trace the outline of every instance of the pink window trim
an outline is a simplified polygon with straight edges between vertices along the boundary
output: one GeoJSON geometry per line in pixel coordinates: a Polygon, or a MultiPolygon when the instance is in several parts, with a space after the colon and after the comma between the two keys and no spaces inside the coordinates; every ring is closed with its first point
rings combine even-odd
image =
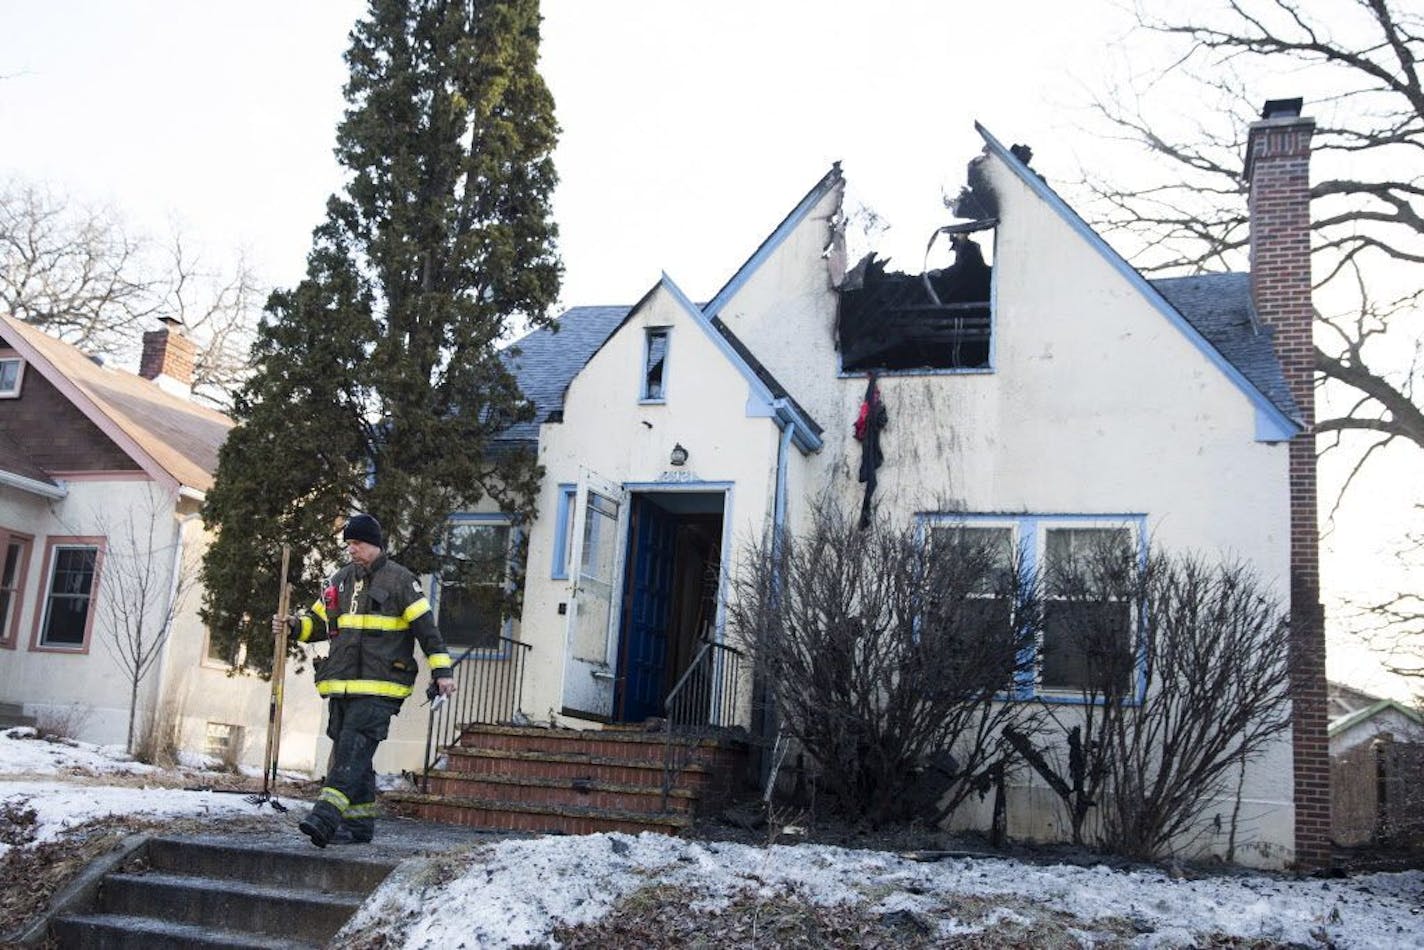
{"type": "Polygon", "coordinates": [[[6,624],[9,634],[0,639],[0,649],[15,649],[18,645],[20,620],[26,593],[28,568],[33,555],[34,536],[0,526],[0,570],[3,570],[3,562],[11,540],[19,540],[23,546],[15,580],[14,599],[10,607],[11,612],[10,623],[6,624]]]}
{"type": "Polygon", "coordinates": [[[65,654],[87,654],[90,650],[101,582],[102,567],[106,551],[106,538],[102,536],[49,536],[46,540],[40,595],[37,600],[29,651],[65,654]],[[83,640],[79,646],[64,646],[46,645],[41,643],[42,630],[52,583],[55,549],[61,545],[88,546],[97,548],[94,576],[92,584],[83,640]]]}

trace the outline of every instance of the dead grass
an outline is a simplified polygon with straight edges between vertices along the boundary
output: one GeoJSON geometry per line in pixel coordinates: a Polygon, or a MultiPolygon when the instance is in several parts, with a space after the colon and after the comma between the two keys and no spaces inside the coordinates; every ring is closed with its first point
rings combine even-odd
{"type": "MultiPolygon", "coordinates": [[[[570,950],[684,948],[688,950],[723,950],[728,947],[803,950],[818,948],[910,948],[949,948],[953,950],[1015,950],[1026,947],[1073,950],[1089,945],[1106,950],[1131,946],[1143,933],[1125,918],[1083,920],[1068,913],[1044,908],[1023,897],[955,895],[925,912],[902,910],[879,912],[866,905],[817,905],[787,887],[771,895],[746,891],[719,909],[695,909],[702,895],[683,888],[652,884],[627,897],[605,917],[591,924],[557,927],[552,936],[570,950]],[[963,932],[939,932],[943,923],[963,932]]],[[[1210,934],[1201,936],[1197,947],[1239,950],[1278,950],[1286,946],[1272,941],[1242,939],[1210,934]]]]}

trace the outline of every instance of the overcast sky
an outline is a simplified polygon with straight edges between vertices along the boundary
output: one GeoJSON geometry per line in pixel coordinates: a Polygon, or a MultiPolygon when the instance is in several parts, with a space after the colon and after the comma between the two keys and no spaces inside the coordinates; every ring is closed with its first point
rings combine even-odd
{"type": "MultiPolygon", "coordinates": [[[[555,159],[562,181],[554,199],[565,266],[564,305],[632,303],[665,271],[697,300],[712,295],[834,160],[843,161],[851,206],[864,202],[892,226],[878,244],[901,268],[918,270],[929,233],[948,219],[940,199],[959,190],[967,163],[983,145],[972,126],[978,119],[1002,141],[1031,144],[1035,167],[1070,198],[1081,166],[1130,175],[1132,152],[1107,153],[1089,131],[1088,92],[1126,69],[1152,76],[1153,50],[1112,0],[1002,0],[974,4],[944,0],[718,0],[546,0],[542,64],[563,131],[555,159]]],[[[217,265],[245,252],[270,284],[291,286],[303,273],[310,234],[342,176],[331,154],[347,70],[342,60],[349,28],[366,6],[358,0],[87,0],[0,0],[0,176],[42,181],[79,200],[105,203],[154,234],[175,223],[217,265]]],[[[1345,527],[1327,541],[1326,584],[1383,572],[1381,523],[1395,524],[1414,496],[1409,479],[1361,493],[1344,510],[1345,527]]],[[[1260,89],[1260,99],[1300,94],[1300,77],[1285,69],[1260,89]]],[[[1170,121],[1192,122],[1199,101],[1185,101],[1170,121]]]]}
{"type": "MultiPolygon", "coordinates": [[[[946,219],[940,193],[957,193],[966,163],[982,146],[972,127],[977,118],[1004,140],[1033,144],[1039,168],[1072,171],[1075,81],[1089,78],[1124,23],[1109,3],[965,3],[724,0],[715,4],[653,0],[546,0],[542,66],[564,132],[555,159],[562,181],[554,203],[566,269],[565,304],[633,302],[666,270],[696,297],[710,296],[834,160],[842,160],[854,194],[895,226],[885,238],[903,266],[914,267],[931,230],[946,219]]],[[[365,4],[351,0],[210,2],[87,2],[0,0],[0,172],[45,180],[77,197],[107,202],[156,230],[173,218],[216,254],[244,247],[271,282],[289,284],[301,276],[310,233],[341,176],[331,153],[341,100],[347,32],[365,4]]]]}

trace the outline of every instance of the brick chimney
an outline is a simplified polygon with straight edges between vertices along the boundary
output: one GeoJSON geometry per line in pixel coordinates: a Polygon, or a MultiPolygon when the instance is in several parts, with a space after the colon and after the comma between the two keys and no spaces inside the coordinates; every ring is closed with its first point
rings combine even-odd
{"type": "Polygon", "coordinates": [[[139,375],[155,382],[166,391],[186,398],[191,395],[196,345],[181,332],[182,323],[173,317],[161,317],[162,328],[144,333],[139,375]]]}
{"type": "Polygon", "coordinates": [[[1320,606],[1316,458],[1314,424],[1313,304],[1311,294],[1309,157],[1314,120],[1301,115],[1302,99],[1270,100],[1249,131],[1245,173],[1249,188],[1251,291],[1257,317],[1271,330],[1287,383],[1307,428],[1289,444],[1291,548],[1290,556],[1292,637],[1291,674],[1296,859],[1301,867],[1323,867],[1330,863],[1331,805],[1323,610],[1320,606]]]}

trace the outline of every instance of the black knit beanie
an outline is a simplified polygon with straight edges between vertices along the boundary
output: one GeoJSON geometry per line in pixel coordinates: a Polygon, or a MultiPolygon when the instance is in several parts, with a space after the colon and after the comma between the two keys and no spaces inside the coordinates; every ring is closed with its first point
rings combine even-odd
{"type": "Polygon", "coordinates": [[[343,541],[352,540],[357,540],[369,543],[379,548],[384,548],[381,526],[375,518],[367,514],[356,514],[349,519],[344,528],[342,536],[343,541]]]}

